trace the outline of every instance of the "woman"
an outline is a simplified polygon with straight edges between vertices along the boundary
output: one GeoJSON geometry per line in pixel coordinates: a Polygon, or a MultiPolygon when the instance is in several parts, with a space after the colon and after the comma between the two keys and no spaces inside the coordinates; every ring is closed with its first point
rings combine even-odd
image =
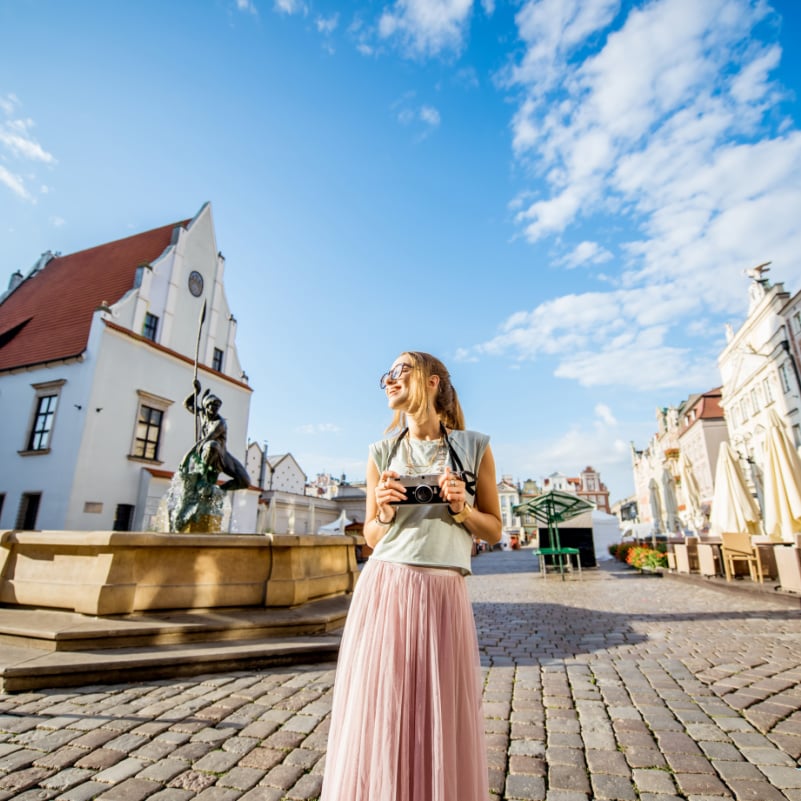
{"type": "Polygon", "coordinates": [[[340,648],[321,801],[486,801],[489,796],[477,637],[464,577],[469,572],[474,537],[496,544],[502,535],[494,460],[485,435],[465,430],[462,411],[446,367],[429,353],[407,352],[398,357],[380,382],[394,416],[388,431],[399,430],[399,434],[371,445],[367,468],[367,512],[363,535],[373,551],[354,593],[340,648]]]}

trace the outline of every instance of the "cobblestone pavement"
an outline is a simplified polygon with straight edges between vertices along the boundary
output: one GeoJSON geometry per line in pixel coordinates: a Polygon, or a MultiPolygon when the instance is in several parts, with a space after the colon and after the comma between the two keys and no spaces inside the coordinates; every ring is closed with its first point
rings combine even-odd
{"type": "MultiPolygon", "coordinates": [[[[768,597],[751,597],[634,573],[613,564],[584,574],[583,580],[539,577],[532,553],[524,551],[484,554],[475,560],[476,575],[469,579],[482,653],[492,800],[585,801],[590,798],[653,801],[732,799],[801,799],[801,611],[777,604],[768,597]]],[[[315,799],[320,791],[334,667],[331,663],[314,666],[0,696],[0,799],[151,801],[267,801],[315,799]]]]}

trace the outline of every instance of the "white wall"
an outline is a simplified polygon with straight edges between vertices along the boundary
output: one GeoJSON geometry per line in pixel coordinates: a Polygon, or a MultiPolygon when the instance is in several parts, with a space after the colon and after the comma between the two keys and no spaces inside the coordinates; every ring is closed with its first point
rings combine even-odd
{"type": "Polygon", "coordinates": [[[9,529],[15,525],[21,494],[28,492],[42,492],[42,498],[36,525],[41,529],[58,529],[63,527],[77,455],[87,418],[90,413],[89,402],[93,365],[86,362],[75,362],[54,367],[5,374],[0,382],[0,404],[4,419],[4,434],[0,439],[0,493],[6,493],[0,518],[0,528],[9,529]],[[61,388],[49,445],[49,452],[20,456],[18,452],[26,450],[36,407],[36,393],[31,384],[61,380],[66,381],[61,388]]]}

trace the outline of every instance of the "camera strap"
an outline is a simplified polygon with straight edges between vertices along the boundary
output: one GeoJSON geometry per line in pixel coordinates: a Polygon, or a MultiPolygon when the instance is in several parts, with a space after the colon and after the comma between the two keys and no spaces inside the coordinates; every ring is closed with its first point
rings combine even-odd
{"type": "Polygon", "coordinates": [[[460,458],[456,452],[448,436],[444,424],[440,423],[441,432],[447,446],[454,471],[459,473],[464,481],[466,490],[469,494],[475,497],[476,491],[476,474],[470,471],[465,470],[460,458]]]}
{"type": "MultiPolygon", "coordinates": [[[[464,469],[462,462],[455,450],[449,438],[444,424],[440,421],[440,431],[448,450],[449,458],[454,472],[459,473],[462,478],[465,482],[466,490],[471,496],[475,497],[476,485],[476,474],[470,471],[464,469]]],[[[393,443],[386,461],[387,468],[397,452],[398,448],[408,432],[408,426],[402,430],[393,443]]]]}

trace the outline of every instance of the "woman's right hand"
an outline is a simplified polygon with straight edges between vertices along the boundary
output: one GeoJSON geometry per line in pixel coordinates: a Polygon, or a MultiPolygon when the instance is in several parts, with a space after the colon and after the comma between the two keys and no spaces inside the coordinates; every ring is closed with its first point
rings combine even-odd
{"type": "Polygon", "coordinates": [[[396,507],[391,503],[403,500],[406,496],[405,489],[401,483],[396,480],[400,475],[394,471],[386,470],[380,473],[378,481],[375,488],[375,497],[377,510],[381,519],[388,522],[395,519],[394,518],[397,513],[396,507]]]}

